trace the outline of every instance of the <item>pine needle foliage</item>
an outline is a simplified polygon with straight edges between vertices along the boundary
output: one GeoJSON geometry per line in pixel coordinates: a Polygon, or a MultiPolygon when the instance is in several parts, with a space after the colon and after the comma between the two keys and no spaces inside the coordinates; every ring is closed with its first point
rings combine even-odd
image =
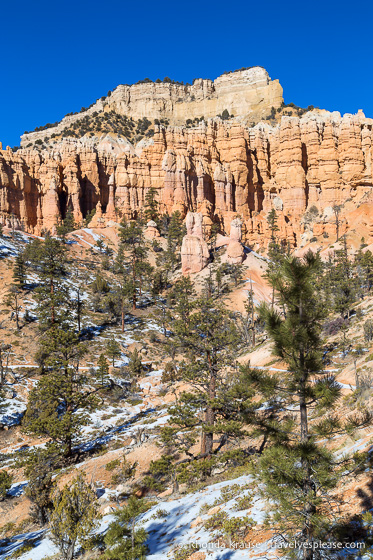
{"type": "Polygon", "coordinates": [[[287,363],[287,372],[280,375],[252,369],[248,366],[242,368],[243,377],[262,399],[263,406],[250,421],[268,442],[258,462],[257,475],[259,483],[264,484],[263,494],[273,506],[271,524],[285,540],[300,543],[297,549],[287,553],[297,558],[310,559],[318,558],[318,552],[313,548],[316,541],[328,541],[332,536],[337,506],[331,492],[335,488],[352,460],[339,460],[320,442],[321,438],[332,438],[335,434],[348,433],[371,422],[371,415],[366,411],[342,419],[336,410],[336,405],[341,396],[341,388],[334,376],[324,372],[322,326],[328,307],[318,286],[321,268],[320,257],[310,252],[302,259],[290,256],[284,257],[281,264],[270,280],[277,296],[276,307],[261,305],[260,312],[266,329],[273,342],[273,353],[287,363]]]}
{"type": "Polygon", "coordinates": [[[86,542],[92,534],[99,518],[98,507],[95,493],[90,486],[84,481],[84,476],[79,474],[72,482],[56,493],[53,502],[54,509],[50,521],[50,529],[51,539],[58,547],[64,560],[72,560],[78,542],[83,548],[86,542]]]}

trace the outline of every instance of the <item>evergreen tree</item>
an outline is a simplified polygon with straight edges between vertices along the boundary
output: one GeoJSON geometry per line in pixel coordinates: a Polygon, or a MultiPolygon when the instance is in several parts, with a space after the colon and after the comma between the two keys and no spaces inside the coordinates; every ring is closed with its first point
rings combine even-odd
{"type": "Polygon", "coordinates": [[[150,187],[147,192],[145,197],[144,217],[146,221],[153,221],[158,224],[159,222],[159,203],[157,199],[158,197],[158,192],[156,188],[150,187]]]}
{"type": "Polygon", "coordinates": [[[186,228],[183,222],[182,217],[180,211],[176,210],[178,211],[173,212],[171,216],[169,225],[167,238],[178,247],[181,247],[182,241],[186,233],[186,228]]]}
{"type": "Polygon", "coordinates": [[[0,501],[3,501],[6,497],[8,491],[11,487],[13,482],[13,475],[10,474],[7,470],[3,469],[4,470],[0,470],[0,501]]]}
{"type": "Polygon", "coordinates": [[[370,422],[370,414],[363,412],[358,416],[343,418],[335,411],[335,405],[341,395],[341,389],[334,376],[323,372],[323,342],[321,336],[322,325],[327,306],[320,294],[317,278],[320,273],[320,258],[309,252],[302,261],[294,257],[285,257],[276,276],[270,279],[278,295],[278,308],[285,310],[282,317],[277,310],[264,305],[259,309],[267,330],[274,343],[274,354],[287,362],[288,372],[279,375],[243,367],[245,380],[266,403],[265,411],[257,409],[256,420],[258,428],[271,441],[260,457],[257,467],[258,479],[265,486],[264,494],[273,506],[272,525],[287,540],[300,542],[295,554],[296,558],[312,559],[318,557],[312,545],[317,540],[329,540],[331,533],[330,517],[335,513],[329,510],[330,490],[336,487],[348,462],[336,458],[319,439],[333,437],[336,433],[351,432],[355,429],[370,422]]]}
{"type": "Polygon", "coordinates": [[[105,537],[105,542],[107,549],[105,553],[105,558],[115,560],[145,560],[148,548],[145,544],[148,536],[146,532],[143,528],[136,528],[136,522],[139,515],[147,511],[150,506],[144,499],[139,499],[131,495],[126,506],[115,513],[115,520],[110,525],[105,537]]]}
{"type": "Polygon", "coordinates": [[[17,285],[12,284],[9,289],[4,302],[6,306],[10,308],[12,313],[11,314],[15,318],[17,330],[20,330],[19,316],[22,308],[21,301],[21,292],[17,285]]]}
{"type": "Polygon", "coordinates": [[[57,234],[65,244],[66,238],[68,234],[78,228],[77,223],[76,225],[73,213],[72,208],[68,208],[66,215],[61,224],[56,226],[57,234]]]}
{"type": "MultiPolygon", "coordinates": [[[[271,232],[271,238],[270,242],[268,246],[268,255],[269,261],[267,270],[266,274],[266,278],[269,280],[276,275],[283,258],[283,247],[279,244],[275,234],[279,229],[277,223],[278,218],[274,207],[269,213],[267,217],[267,222],[271,232]]],[[[272,293],[272,308],[274,304],[274,287],[272,293]]]]}
{"type": "Polygon", "coordinates": [[[55,482],[53,479],[53,472],[57,464],[57,454],[49,453],[43,450],[39,450],[31,455],[26,462],[25,473],[28,479],[28,484],[26,488],[25,493],[28,498],[32,503],[31,514],[32,519],[42,527],[49,521],[50,515],[53,509],[53,504],[52,495],[55,488],[55,482]]]}
{"type": "Polygon", "coordinates": [[[118,273],[122,275],[122,280],[126,287],[126,293],[128,293],[132,302],[132,308],[136,310],[139,293],[141,295],[142,288],[144,280],[148,279],[151,268],[145,260],[147,252],[141,224],[133,221],[127,224],[126,220],[122,220],[119,235],[121,244],[123,248],[121,255],[121,267],[118,273]]]}
{"type": "Polygon", "coordinates": [[[23,427],[26,432],[48,437],[60,445],[65,456],[71,456],[73,443],[77,440],[82,427],[89,422],[85,411],[94,409],[97,404],[97,400],[92,389],[87,386],[88,379],[79,369],[80,360],[87,350],[73,330],[64,325],[64,328],[53,327],[42,336],[41,347],[44,353],[44,365],[47,372],[30,392],[28,404],[23,423],[23,427]]]}
{"type": "Polygon", "coordinates": [[[109,369],[109,365],[107,360],[104,354],[100,354],[97,364],[97,369],[96,374],[98,383],[101,388],[107,387],[110,383],[109,369]]]}
{"type": "Polygon", "coordinates": [[[113,336],[108,340],[106,347],[106,353],[108,356],[112,361],[112,365],[114,368],[115,364],[115,358],[119,358],[121,355],[121,346],[113,336]]]}
{"type": "MultiPolygon", "coordinates": [[[[0,391],[3,386],[5,382],[6,373],[8,368],[9,359],[12,349],[12,344],[0,343],[0,391]]],[[[1,399],[0,398],[0,403],[1,403],[1,399]]],[[[0,410],[1,408],[1,404],[0,405],[0,410]]],[[[1,394],[0,392],[0,396],[1,398],[1,394]]]]}
{"type": "MultiPolygon", "coordinates": [[[[170,409],[172,423],[187,430],[195,430],[199,426],[202,431],[200,456],[209,457],[214,451],[214,433],[221,433],[218,442],[220,449],[227,441],[228,435],[237,428],[230,422],[225,423],[224,414],[220,408],[220,400],[223,391],[227,390],[227,377],[234,367],[233,351],[238,347],[238,333],[228,312],[210,298],[202,298],[193,302],[194,308],[192,314],[187,300],[179,302],[176,308],[177,315],[173,323],[173,330],[176,336],[180,351],[184,354],[185,359],[180,364],[180,374],[183,381],[193,386],[193,392],[183,392],[179,398],[179,403],[170,409]]],[[[187,284],[185,278],[182,283],[187,284]]]]}
{"type": "Polygon", "coordinates": [[[27,278],[26,269],[26,265],[24,253],[20,253],[15,257],[15,262],[13,268],[13,283],[21,289],[24,289],[26,282],[27,278]]]}
{"type": "Polygon", "coordinates": [[[180,250],[183,238],[186,233],[186,229],[179,211],[175,211],[172,215],[169,222],[166,239],[167,241],[166,249],[160,252],[157,256],[156,263],[164,278],[164,284],[168,284],[170,274],[174,273],[180,264],[181,260],[180,250]]]}
{"type": "Polygon", "coordinates": [[[331,279],[330,277],[334,309],[343,316],[347,315],[349,317],[352,304],[356,301],[357,293],[357,279],[354,274],[353,265],[349,257],[348,252],[346,236],[343,236],[343,245],[342,249],[338,250],[331,269],[331,279]]]}
{"type": "Polygon", "coordinates": [[[267,223],[271,233],[271,242],[275,244],[275,233],[280,230],[279,229],[277,223],[278,218],[276,212],[274,208],[272,208],[272,210],[268,213],[267,218],[267,223]]]}
{"type": "Polygon", "coordinates": [[[61,491],[57,491],[53,502],[54,509],[50,521],[50,529],[51,539],[59,548],[63,558],[66,560],[72,560],[77,542],[84,548],[85,543],[92,534],[93,530],[97,527],[97,521],[99,517],[97,500],[94,490],[86,483],[82,474],[79,474],[72,482],[64,487],[61,491]]]}
{"type": "Polygon", "coordinates": [[[136,347],[130,355],[130,358],[128,366],[131,373],[134,378],[138,378],[143,372],[143,367],[140,356],[137,349],[136,347]]]}
{"type": "Polygon", "coordinates": [[[187,328],[189,325],[191,315],[196,305],[196,293],[192,282],[189,276],[184,276],[176,282],[170,294],[170,302],[172,306],[172,321],[178,323],[183,322],[187,328]]]}
{"type": "Polygon", "coordinates": [[[66,273],[66,266],[67,262],[66,251],[66,247],[57,239],[47,236],[42,243],[39,239],[35,240],[26,248],[25,255],[27,259],[40,278],[40,285],[35,291],[38,304],[37,311],[41,330],[45,330],[54,325],[65,321],[69,311],[66,307],[66,302],[68,298],[68,292],[64,280],[66,273]]]}
{"type": "Polygon", "coordinates": [[[356,257],[356,263],[357,273],[360,280],[361,292],[362,294],[367,293],[369,294],[372,288],[373,284],[373,255],[370,250],[364,252],[360,249],[356,257]]]}

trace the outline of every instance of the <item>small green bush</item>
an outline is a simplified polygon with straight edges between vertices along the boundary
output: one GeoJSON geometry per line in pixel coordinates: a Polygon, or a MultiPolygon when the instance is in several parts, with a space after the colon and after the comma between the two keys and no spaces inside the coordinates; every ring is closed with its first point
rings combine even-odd
{"type": "Polygon", "coordinates": [[[116,459],[111,461],[105,465],[105,470],[109,471],[113,471],[115,468],[119,467],[120,464],[120,460],[118,459],[116,459]]]}

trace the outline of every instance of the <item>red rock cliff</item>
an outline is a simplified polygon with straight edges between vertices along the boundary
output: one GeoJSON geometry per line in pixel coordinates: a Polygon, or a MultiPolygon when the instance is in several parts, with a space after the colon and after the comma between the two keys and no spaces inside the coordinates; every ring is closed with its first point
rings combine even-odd
{"type": "Polygon", "coordinates": [[[219,119],[211,119],[197,128],[159,127],[151,140],[140,142],[135,148],[106,139],[95,146],[87,141],[64,140],[49,151],[21,149],[14,153],[9,149],[0,151],[0,218],[4,224],[9,224],[12,215],[18,224],[31,232],[38,233],[44,228],[50,229],[71,207],[78,222],[100,202],[104,218],[119,220],[121,216],[134,217],[144,205],[145,195],[150,186],[157,187],[162,210],[170,213],[178,209],[185,215],[187,211],[202,212],[207,226],[212,220],[220,222],[222,231],[229,232],[231,220],[238,214],[243,221],[243,234],[248,243],[262,245],[269,237],[266,216],[273,206],[279,215],[280,237],[293,245],[302,245],[311,235],[333,234],[333,205],[342,205],[350,199],[357,204],[369,197],[373,186],[372,167],[372,121],[360,112],[356,115],[323,114],[308,113],[300,119],[295,117],[283,117],[280,125],[274,128],[262,123],[251,129],[237,123],[225,123],[219,119]],[[303,214],[311,208],[318,217],[314,229],[310,229],[303,214]]]}

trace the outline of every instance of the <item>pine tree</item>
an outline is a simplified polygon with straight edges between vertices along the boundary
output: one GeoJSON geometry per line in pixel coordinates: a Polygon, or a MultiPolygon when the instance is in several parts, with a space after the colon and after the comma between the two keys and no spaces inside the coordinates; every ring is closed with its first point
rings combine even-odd
{"type": "Polygon", "coordinates": [[[3,501],[6,497],[8,491],[12,485],[13,481],[13,475],[8,472],[7,470],[3,469],[4,470],[0,470],[0,501],[3,501]]]}
{"type": "Polygon", "coordinates": [[[360,277],[361,292],[362,294],[367,293],[369,294],[372,288],[373,284],[373,255],[370,250],[364,252],[360,249],[356,257],[356,265],[358,277],[360,277]]]}
{"type": "Polygon", "coordinates": [[[275,241],[275,233],[280,230],[279,229],[277,223],[278,218],[276,212],[274,208],[272,208],[272,210],[268,213],[267,217],[267,221],[271,234],[271,242],[274,243],[275,241]]]}
{"type": "Polygon", "coordinates": [[[32,505],[30,514],[32,519],[42,527],[49,521],[50,515],[53,509],[53,504],[52,495],[56,485],[52,475],[57,465],[58,457],[57,453],[49,453],[43,450],[39,450],[31,454],[31,455],[26,461],[25,474],[28,480],[28,484],[25,491],[27,498],[31,501],[32,505]]]}
{"type": "Polygon", "coordinates": [[[87,386],[87,377],[79,369],[80,360],[87,351],[86,346],[81,343],[75,332],[64,324],[64,328],[53,327],[43,334],[41,345],[44,355],[44,366],[47,372],[30,392],[27,409],[24,418],[23,427],[26,432],[49,437],[54,442],[59,444],[65,456],[71,456],[72,448],[80,433],[82,427],[89,422],[85,411],[95,409],[97,402],[94,391],[87,386]]]}
{"type": "Polygon", "coordinates": [[[26,258],[40,277],[40,285],[35,291],[38,304],[37,311],[41,330],[45,330],[54,325],[65,321],[69,311],[66,307],[66,302],[68,298],[68,291],[64,281],[66,274],[66,266],[67,262],[66,253],[66,248],[60,241],[49,236],[46,236],[44,243],[37,239],[32,242],[27,248],[25,252],[26,258]]]}
{"type": "Polygon", "coordinates": [[[331,526],[328,519],[335,513],[329,510],[330,490],[336,487],[348,462],[338,460],[320,440],[324,438],[332,438],[336,433],[351,432],[355,429],[370,422],[370,414],[363,412],[357,416],[342,419],[335,409],[335,405],[341,395],[341,389],[334,376],[323,372],[323,342],[321,336],[322,325],[328,305],[321,296],[317,280],[321,267],[319,257],[310,252],[301,260],[294,257],[285,257],[275,277],[270,278],[278,297],[277,306],[285,311],[282,317],[277,310],[264,305],[259,309],[267,330],[274,343],[274,354],[287,362],[288,372],[277,375],[244,367],[243,371],[246,382],[266,404],[265,409],[256,411],[256,422],[259,430],[270,442],[261,455],[257,467],[258,479],[264,486],[264,495],[274,507],[271,524],[286,540],[301,543],[295,554],[297,558],[312,559],[318,557],[312,545],[317,540],[329,540],[331,526]]]}
{"type": "MultiPolygon", "coordinates": [[[[265,277],[269,280],[276,275],[283,258],[283,247],[279,244],[275,234],[279,229],[277,223],[278,218],[274,207],[269,213],[267,217],[267,222],[269,226],[271,233],[271,239],[268,248],[268,255],[269,261],[267,271],[265,277]]],[[[272,308],[274,304],[274,289],[273,287],[272,296],[272,308]]]]}
{"type": "Polygon", "coordinates": [[[106,353],[108,356],[112,361],[112,365],[114,368],[115,364],[115,358],[119,358],[121,355],[121,347],[120,345],[114,337],[111,337],[108,341],[106,347],[106,353]]]}
{"type": "Polygon", "coordinates": [[[10,308],[12,312],[12,316],[14,315],[16,323],[16,327],[19,332],[20,328],[20,324],[19,321],[20,313],[22,309],[21,300],[21,292],[17,285],[12,284],[9,289],[4,302],[6,306],[10,308]]]}
{"type": "Polygon", "coordinates": [[[176,282],[170,294],[170,302],[172,306],[172,321],[183,322],[187,328],[189,325],[191,314],[196,306],[196,293],[192,282],[189,276],[184,276],[176,282]]]}
{"type": "Polygon", "coordinates": [[[138,378],[143,372],[143,367],[141,359],[137,349],[136,347],[130,355],[130,358],[128,366],[131,373],[134,378],[138,378]]]}
{"type": "MultiPolygon", "coordinates": [[[[12,344],[0,343],[0,388],[4,385],[5,381],[6,374],[8,367],[9,360],[12,348],[12,344]]],[[[0,405],[0,410],[1,408],[1,403],[0,405]]]]}
{"type": "Polygon", "coordinates": [[[139,515],[147,511],[150,506],[144,499],[139,499],[131,495],[126,506],[115,513],[115,521],[111,523],[105,537],[105,542],[107,549],[104,556],[109,560],[145,560],[148,548],[145,543],[148,536],[146,532],[143,528],[136,528],[136,522],[139,515]]]}
{"type": "MultiPolygon", "coordinates": [[[[214,450],[214,433],[220,433],[218,444],[221,448],[227,441],[228,433],[233,429],[233,425],[228,426],[224,421],[224,414],[220,408],[219,401],[222,390],[226,390],[227,377],[234,366],[233,352],[238,347],[238,333],[228,312],[210,298],[202,298],[193,302],[194,309],[191,314],[189,301],[179,301],[176,310],[177,315],[173,323],[173,330],[176,336],[180,350],[186,358],[180,364],[180,374],[184,382],[190,384],[194,389],[192,393],[185,392],[180,395],[179,403],[170,409],[173,423],[187,430],[195,429],[199,426],[202,431],[200,456],[210,457],[214,450]]],[[[186,279],[182,282],[187,285],[186,279]]]]}
{"type": "Polygon", "coordinates": [[[53,503],[54,509],[50,521],[50,529],[51,539],[59,548],[63,558],[66,560],[72,560],[77,542],[81,544],[83,548],[85,543],[97,526],[97,520],[99,519],[98,506],[96,496],[91,486],[86,483],[82,474],[79,474],[74,480],[63,488],[62,491],[57,491],[53,503]]]}
{"type": "Polygon", "coordinates": [[[346,314],[349,318],[352,304],[356,301],[357,293],[357,279],[354,274],[352,262],[349,257],[348,252],[346,236],[343,236],[343,248],[335,252],[336,254],[331,271],[331,278],[330,278],[334,308],[343,318],[346,314]]]}
{"type": "Polygon", "coordinates": [[[158,192],[156,188],[150,187],[147,192],[145,197],[144,217],[146,221],[153,221],[158,224],[159,222],[159,203],[157,199],[158,197],[158,192]]]}
{"type": "Polygon", "coordinates": [[[78,228],[77,223],[76,225],[73,213],[72,208],[68,208],[66,215],[62,222],[62,224],[56,226],[57,234],[65,244],[66,238],[68,234],[78,228]]]}
{"type": "Polygon", "coordinates": [[[24,253],[20,253],[15,257],[15,262],[13,268],[13,283],[21,289],[24,289],[26,282],[27,278],[26,269],[26,265],[24,253]]]}
{"type": "Polygon", "coordinates": [[[130,298],[132,302],[132,308],[136,310],[139,293],[141,295],[144,280],[148,280],[151,269],[149,264],[145,261],[147,252],[141,224],[137,222],[133,222],[127,223],[126,220],[122,220],[119,235],[121,244],[123,248],[121,255],[121,267],[118,273],[122,275],[122,281],[126,286],[126,293],[130,294],[130,298]],[[124,251],[127,253],[126,257],[124,251]]]}
{"type": "Polygon", "coordinates": [[[179,211],[175,211],[172,215],[169,222],[166,236],[167,242],[166,249],[162,251],[157,255],[156,264],[161,273],[164,278],[164,282],[167,286],[170,274],[173,274],[180,264],[181,260],[180,250],[183,238],[186,232],[181,215],[179,211]]]}
{"type": "Polygon", "coordinates": [[[108,362],[104,354],[100,354],[97,364],[97,369],[96,374],[98,383],[101,388],[108,387],[106,386],[110,385],[109,366],[108,362]]]}

